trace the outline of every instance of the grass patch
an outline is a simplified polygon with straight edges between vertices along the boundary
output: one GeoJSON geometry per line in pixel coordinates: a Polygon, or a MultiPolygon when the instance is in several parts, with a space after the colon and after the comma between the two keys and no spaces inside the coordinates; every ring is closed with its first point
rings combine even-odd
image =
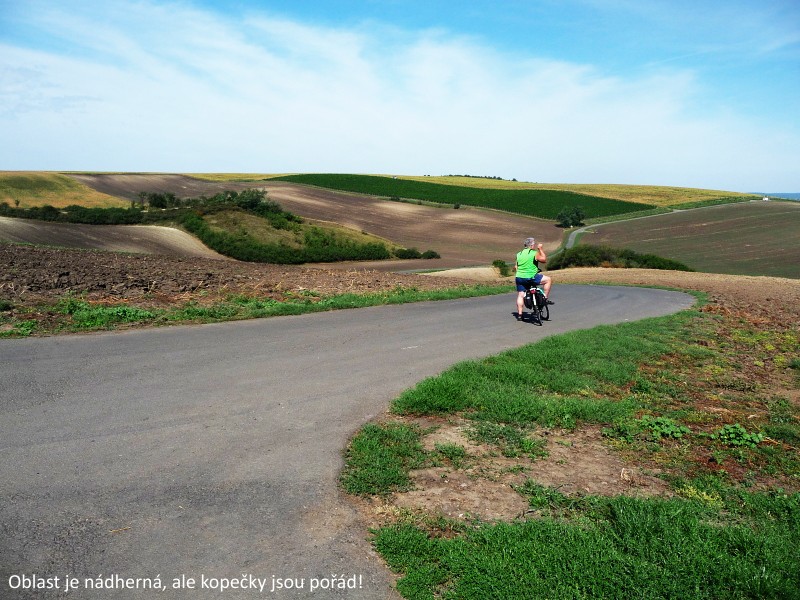
{"type": "Polygon", "coordinates": [[[366,425],[351,442],[347,452],[347,465],[341,475],[341,483],[347,492],[356,495],[369,495],[384,494],[390,491],[407,489],[410,482],[409,471],[422,465],[427,457],[420,443],[421,431],[418,427],[397,423],[366,425]]]}
{"type": "Polygon", "coordinates": [[[0,202],[7,202],[11,207],[26,208],[48,205],[58,208],[79,204],[86,207],[124,207],[130,204],[127,201],[98,192],[87,186],[65,175],[47,172],[23,172],[7,171],[0,173],[0,202]]]}
{"type": "Polygon", "coordinates": [[[584,498],[578,503],[554,491],[533,486],[520,492],[530,496],[532,506],[542,509],[547,516],[517,524],[483,525],[454,538],[432,537],[418,527],[403,523],[377,530],[374,543],[391,568],[404,575],[396,585],[405,598],[655,598],[795,598],[800,587],[800,555],[794,551],[800,539],[798,520],[800,505],[797,495],[751,495],[748,504],[758,506],[758,514],[738,512],[722,520],[706,503],[688,499],[644,500],[624,497],[608,498],[584,498]]]}
{"type": "Polygon", "coordinates": [[[497,189],[535,189],[564,191],[631,202],[665,207],[674,205],[683,206],[688,203],[720,202],[729,199],[739,199],[748,200],[761,197],[755,195],[735,192],[678,187],[616,184],[569,184],[521,182],[492,178],[450,175],[452,176],[398,176],[403,179],[447,185],[497,189]]]}
{"type": "Polygon", "coordinates": [[[479,361],[469,361],[458,364],[437,377],[428,378],[399,396],[392,404],[392,411],[405,415],[435,415],[465,412],[472,419],[502,423],[535,424],[546,427],[557,426],[574,427],[580,422],[603,423],[630,415],[639,406],[624,390],[635,378],[641,362],[665,353],[677,335],[675,323],[689,319],[688,313],[668,318],[654,319],[616,326],[602,326],[590,330],[578,331],[544,339],[533,347],[527,346],[479,361]]]}
{"type": "Polygon", "coordinates": [[[73,331],[111,330],[122,327],[216,322],[302,314],[382,305],[476,297],[508,292],[508,286],[490,286],[479,284],[441,290],[422,290],[399,287],[391,291],[368,294],[342,294],[325,297],[309,292],[294,295],[282,300],[240,295],[232,295],[221,301],[202,304],[192,301],[166,308],[145,307],[121,303],[110,305],[67,294],[52,305],[38,305],[33,307],[11,306],[8,311],[0,311],[0,337],[25,337],[35,334],[44,335],[73,331]]]}

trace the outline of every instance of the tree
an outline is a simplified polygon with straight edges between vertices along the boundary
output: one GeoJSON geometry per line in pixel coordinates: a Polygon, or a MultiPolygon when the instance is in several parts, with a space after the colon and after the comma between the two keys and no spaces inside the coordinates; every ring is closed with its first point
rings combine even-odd
{"type": "Polygon", "coordinates": [[[559,226],[566,228],[583,225],[583,221],[585,217],[585,213],[581,206],[577,206],[575,207],[564,207],[558,214],[556,218],[559,226]]]}

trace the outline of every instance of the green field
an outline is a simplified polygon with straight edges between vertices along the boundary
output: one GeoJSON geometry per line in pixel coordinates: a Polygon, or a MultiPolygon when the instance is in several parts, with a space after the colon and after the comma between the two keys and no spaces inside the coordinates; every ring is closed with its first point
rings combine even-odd
{"type": "Polygon", "coordinates": [[[753,199],[753,194],[716,190],[666,186],[629,185],[621,184],[565,184],[518,182],[501,179],[459,176],[398,176],[402,179],[449,185],[484,188],[518,190],[523,189],[552,190],[570,192],[662,207],[671,206],[678,206],[689,203],[701,203],[753,199]]]}
{"type": "Polygon", "coordinates": [[[727,205],[672,213],[644,219],[612,223],[592,228],[580,237],[579,244],[606,245],[648,253],[679,261],[698,271],[744,275],[766,275],[800,279],[800,202],[769,201],[727,205]]]}
{"type": "Polygon", "coordinates": [[[366,175],[328,174],[304,174],[276,177],[280,180],[339,190],[385,197],[416,200],[456,205],[460,204],[488,208],[550,220],[555,220],[559,212],[565,207],[582,206],[588,219],[630,213],[651,209],[650,205],[624,201],[561,190],[483,188],[469,187],[462,185],[446,185],[408,179],[366,175]]]}

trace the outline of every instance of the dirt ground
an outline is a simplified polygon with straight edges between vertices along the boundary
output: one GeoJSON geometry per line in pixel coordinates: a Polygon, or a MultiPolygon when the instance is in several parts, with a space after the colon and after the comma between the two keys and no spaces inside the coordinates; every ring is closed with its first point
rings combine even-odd
{"type": "Polygon", "coordinates": [[[362,269],[340,270],[238,262],[225,259],[120,253],[6,244],[0,244],[0,264],[5,265],[0,274],[0,298],[26,305],[55,299],[68,292],[85,296],[92,301],[127,301],[138,306],[192,301],[210,303],[231,294],[240,294],[283,300],[302,292],[312,291],[323,295],[388,291],[399,287],[416,287],[420,289],[441,289],[464,283],[461,279],[397,273],[362,269]]]}

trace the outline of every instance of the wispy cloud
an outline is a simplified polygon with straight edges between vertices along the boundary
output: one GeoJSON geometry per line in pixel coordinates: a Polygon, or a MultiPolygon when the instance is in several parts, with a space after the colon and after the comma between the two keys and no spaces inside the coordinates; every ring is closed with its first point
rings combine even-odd
{"type": "Polygon", "coordinates": [[[16,145],[0,149],[0,168],[192,171],[327,171],[497,175],[528,180],[671,184],[746,190],[762,187],[799,187],[800,182],[783,172],[783,165],[800,163],[798,134],[747,121],[734,113],[699,117],[692,108],[702,86],[693,70],[661,68],[636,77],[611,76],[597,67],[496,50],[484,41],[439,30],[397,30],[385,25],[338,28],[314,26],[263,12],[228,17],[182,4],[116,3],[89,11],[38,10],[27,13],[28,26],[50,36],[49,43],[37,48],[19,41],[0,46],[0,133],[16,145]],[[768,175],[774,182],[758,183],[768,175]]]}

